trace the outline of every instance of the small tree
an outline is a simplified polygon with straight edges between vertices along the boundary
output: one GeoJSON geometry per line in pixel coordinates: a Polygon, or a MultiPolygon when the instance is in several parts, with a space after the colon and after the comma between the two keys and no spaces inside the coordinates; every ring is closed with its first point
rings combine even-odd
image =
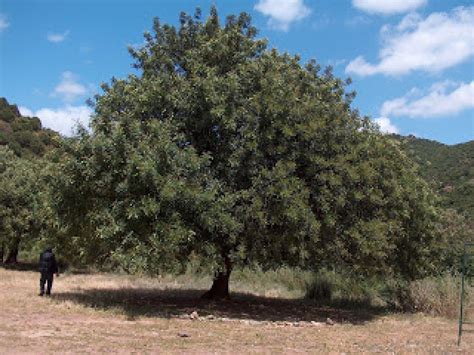
{"type": "Polygon", "coordinates": [[[39,228],[38,230],[39,197],[40,185],[38,179],[39,166],[33,162],[19,158],[6,146],[0,146],[0,258],[2,262],[5,256],[5,263],[16,263],[20,246],[21,243],[38,236],[39,228]]]}
{"type": "Polygon", "coordinates": [[[229,16],[221,27],[216,9],[212,7],[209,19],[202,21],[200,10],[192,17],[182,13],[179,28],[154,21],[153,34],[145,33],[146,44],[140,49],[130,49],[140,76],[131,75],[125,80],[113,79],[110,85],[103,85],[104,94],[96,97],[92,136],[83,136],[71,150],[71,158],[62,169],[66,177],[57,197],[58,207],[66,221],[75,221],[77,238],[84,249],[103,257],[116,257],[141,260],[152,270],[167,260],[184,260],[192,252],[220,261],[213,286],[206,296],[212,298],[228,297],[228,281],[235,263],[259,263],[265,267],[287,265],[316,268],[327,265],[350,266],[362,272],[396,273],[413,278],[427,271],[430,264],[429,247],[435,237],[433,223],[435,215],[432,196],[425,183],[417,177],[415,168],[395,143],[380,134],[369,122],[350,107],[354,94],[345,92],[346,83],[333,77],[330,67],[322,73],[314,61],[302,66],[299,58],[268,49],[265,40],[259,40],[247,14],[229,16]]]}

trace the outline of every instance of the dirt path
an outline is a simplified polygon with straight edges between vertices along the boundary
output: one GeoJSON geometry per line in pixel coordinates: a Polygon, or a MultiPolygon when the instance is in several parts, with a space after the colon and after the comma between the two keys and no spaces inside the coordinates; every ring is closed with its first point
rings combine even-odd
{"type": "Polygon", "coordinates": [[[0,295],[0,353],[36,353],[41,352],[70,353],[137,352],[141,353],[172,352],[221,353],[247,353],[252,352],[277,353],[377,352],[388,353],[472,353],[474,349],[474,333],[465,333],[461,347],[456,347],[457,331],[457,322],[420,315],[385,315],[370,311],[352,312],[319,308],[293,300],[282,300],[245,296],[224,304],[206,303],[197,299],[198,292],[191,290],[180,290],[180,285],[165,285],[154,281],[109,275],[62,275],[54,286],[55,295],[50,298],[37,297],[38,274],[27,271],[13,271],[0,269],[0,279],[3,289],[0,295]],[[325,324],[327,316],[336,322],[333,326],[325,324]]]}

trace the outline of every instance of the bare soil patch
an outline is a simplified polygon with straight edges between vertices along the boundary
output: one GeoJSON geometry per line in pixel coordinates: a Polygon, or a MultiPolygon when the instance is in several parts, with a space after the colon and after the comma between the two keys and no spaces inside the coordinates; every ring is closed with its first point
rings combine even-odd
{"type": "Polygon", "coordinates": [[[472,353],[474,346],[474,333],[464,333],[462,344],[457,348],[457,321],[417,314],[390,314],[380,309],[359,309],[353,310],[318,307],[311,303],[295,299],[283,299],[236,293],[231,301],[217,303],[198,299],[203,291],[188,285],[166,282],[155,279],[103,274],[63,275],[56,279],[51,298],[37,297],[39,276],[36,272],[0,269],[0,280],[4,289],[0,294],[0,353],[36,353],[44,351],[58,353],[88,353],[105,352],[124,353],[137,352],[250,353],[254,352],[275,353],[381,352],[386,353],[472,353]]]}

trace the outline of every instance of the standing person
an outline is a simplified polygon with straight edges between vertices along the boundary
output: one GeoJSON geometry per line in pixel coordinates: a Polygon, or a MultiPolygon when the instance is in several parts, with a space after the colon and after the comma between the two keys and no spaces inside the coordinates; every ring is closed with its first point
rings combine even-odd
{"type": "Polygon", "coordinates": [[[39,264],[39,270],[41,274],[40,283],[40,291],[39,296],[43,296],[45,293],[45,283],[47,283],[46,295],[50,295],[52,287],[55,272],[57,276],[59,276],[58,269],[55,257],[51,247],[47,247],[40,255],[39,264]]]}

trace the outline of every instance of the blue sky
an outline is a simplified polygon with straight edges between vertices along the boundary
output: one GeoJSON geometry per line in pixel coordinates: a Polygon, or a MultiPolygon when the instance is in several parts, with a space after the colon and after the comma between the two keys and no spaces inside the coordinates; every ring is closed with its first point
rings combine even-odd
{"type": "Polygon", "coordinates": [[[153,16],[164,22],[177,25],[180,11],[191,13],[199,6],[206,15],[212,3],[216,5],[222,18],[244,11],[250,13],[261,37],[267,38],[271,47],[294,54],[299,54],[304,62],[314,58],[323,66],[332,65],[337,76],[344,78],[349,76],[354,80],[350,88],[357,91],[357,97],[352,106],[379,123],[382,131],[410,134],[451,144],[474,140],[474,6],[471,0],[219,0],[211,1],[127,0],[0,0],[0,95],[19,105],[23,114],[39,116],[45,126],[69,135],[76,120],[86,123],[91,112],[84,101],[100,91],[100,83],[109,81],[112,77],[124,77],[133,71],[127,46],[142,44],[144,31],[151,28],[153,16]]]}

